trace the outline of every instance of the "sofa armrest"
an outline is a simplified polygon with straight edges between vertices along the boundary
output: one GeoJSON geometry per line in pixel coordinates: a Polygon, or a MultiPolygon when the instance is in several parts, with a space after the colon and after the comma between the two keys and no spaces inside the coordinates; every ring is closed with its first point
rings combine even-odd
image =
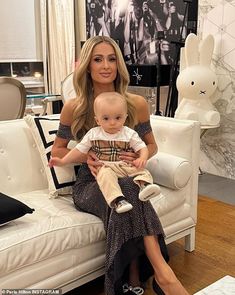
{"type": "Polygon", "coordinates": [[[191,176],[192,172],[192,167],[189,161],[186,159],[166,153],[162,152],[158,152],[158,153],[148,160],[147,167],[146,167],[150,172],[152,174],[154,183],[173,189],[181,189],[186,186],[191,176]]]}

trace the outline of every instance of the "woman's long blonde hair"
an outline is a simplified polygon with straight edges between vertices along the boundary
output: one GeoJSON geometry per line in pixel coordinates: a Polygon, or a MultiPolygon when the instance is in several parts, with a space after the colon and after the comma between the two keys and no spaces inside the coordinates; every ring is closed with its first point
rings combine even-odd
{"type": "Polygon", "coordinates": [[[119,93],[126,98],[127,102],[128,110],[128,116],[126,121],[126,125],[133,128],[136,122],[135,108],[133,102],[129,97],[127,93],[127,89],[129,82],[129,76],[121,51],[119,47],[116,42],[112,39],[106,36],[96,36],[87,40],[84,44],[82,48],[79,61],[79,65],[76,69],[74,73],[73,80],[74,87],[76,94],[76,106],[74,110],[73,116],[73,120],[71,128],[74,138],[77,139],[79,132],[79,137],[83,136],[88,130],[95,126],[93,106],[94,97],[93,92],[93,88],[91,76],[88,70],[92,55],[93,48],[98,44],[102,42],[109,43],[114,49],[116,55],[117,61],[117,76],[114,82],[115,91],[119,93]]]}

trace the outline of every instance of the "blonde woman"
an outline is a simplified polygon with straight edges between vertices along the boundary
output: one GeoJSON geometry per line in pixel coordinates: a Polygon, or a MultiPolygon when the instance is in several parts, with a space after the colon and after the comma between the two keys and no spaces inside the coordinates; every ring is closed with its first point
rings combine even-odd
{"type": "MultiPolygon", "coordinates": [[[[107,295],[127,294],[145,294],[141,286],[153,274],[155,291],[158,284],[166,295],[183,295],[188,294],[165,261],[168,257],[164,241],[164,233],[160,222],[150,202],[141,202],[138,197],[139,193],[139,188],[130,176],[119,179],[120,186],[126,198],[133,206],[132,210],[121,215],[114,211],[110,217],[111,210],[102,195],[95,178],[98,168],[102,165],[91,151],[88,156],[81,156],[79,160],[83,163],[79,171],[73,190],[73,196],[75,207],[79,210],[93,214],[101,218],[104,224],[106,236],[105,290],[107,295]]],[[[127,92],[127,88],[129,81],[129,75],[120,50],[115,41],[108,37],[102,36],[95,36],[86,41],[81,51],[79,67],[74,72],[74,86],[77,96],[73,99],[66,102],[61,112],[60,125],[52,150],[52,157],[64,157],[69,151],[67,146],[71,138],[79,140],[84,136],[86,132],[96,125],[93,108],[94,99],[102,92],[118,92],[127,100],[128,114],[125,125],[135,129],[148,147],[149,157],[153,156],[157,151],[157,146],[150,126],[148,106],[144,98],[127,92]]],[[[123,152],[119,159],[131,164],[139,156],[131,152],[123,152]]]]}

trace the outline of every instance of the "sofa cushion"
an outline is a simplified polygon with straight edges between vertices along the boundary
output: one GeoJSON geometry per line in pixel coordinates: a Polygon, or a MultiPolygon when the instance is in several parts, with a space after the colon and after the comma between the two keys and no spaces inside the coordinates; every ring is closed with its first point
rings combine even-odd
{"type": "Polygon", "coordinates": [[[52,258],[71,250],[84,248],[84,251],[91,244],[97,245],[97,252],[95,249],[91,254],[89,249],[83,256],[73,257],[74,263],[84,262],[92,257],[97,257],[104,252],[105,246],[105,233],[102,221],[97,217],[90,214],[78,211],[75,207],[71,196],[58,198],[48,198],[48,190],[42,190],[14,195],[14,198],[29,205],[35,209],[34,214],[28,214],[22,218],[18,219],[7,224],[1,228],[0,247],[0,277],[17,270],[21,269],[25,266],[34,265],[39,262],[52,258]],[[102,243],[103,247],[98,247],[98,243],[102,243]]]}
{"type": "Polygon", "coordinates": [[[57,197],[60,195],[67,195],[72,193],[72,186],[75,182],[78,165],[71,165],[64,167],[55,167],[49,168],[48,164],[49,158],[50,160],[52,146],[58,129],[59,123],[59,118],[54,116],[50,117],[37,117],[29,115],[23,118],[30,128],[31,131],[38,148],[46,173],[49,189],[49,197],[57,197]]]}
{"type": "Polygon", "coordinates": [[[34,209],[32,209],[25,204],[20,201],[15,199],[0,192],[0,225],[6,224],[7,223],[13,220],[23,216],[28,213],[33,213],[34,209]]]}

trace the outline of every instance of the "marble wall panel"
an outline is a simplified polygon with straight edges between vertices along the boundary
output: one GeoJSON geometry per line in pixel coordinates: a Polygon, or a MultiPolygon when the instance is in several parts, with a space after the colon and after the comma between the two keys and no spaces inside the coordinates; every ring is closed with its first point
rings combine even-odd
{"type": "Polygon", "coordinates": [[[201,139],[201,159],[200,166],[203,171],[228,178],[235,179],[235,1],[199,0],[198,35],[202,38],[209,34],[213,35],[215,39],[215,47],[213,59],[213,66],[218,76],[219,81],[218,88],[212,99],[221,116],[220,127],[208,130],[201,139]]]}

